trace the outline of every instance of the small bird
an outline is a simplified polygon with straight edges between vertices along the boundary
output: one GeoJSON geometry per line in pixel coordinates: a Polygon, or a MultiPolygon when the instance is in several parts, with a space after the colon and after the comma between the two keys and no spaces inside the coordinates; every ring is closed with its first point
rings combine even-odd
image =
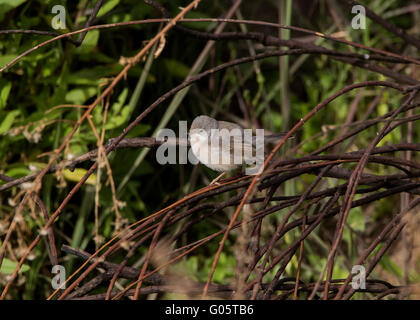
{"type": "Polygon", "coordinates": [[[280,139],[287,133],[281,133],[270,135],[258,136],[254,136],[246,133],[244,129],[236,123],[224,121],[220,121],[204,115],[200,115],[194,119],[189,131],[189,139],[192,151],[199,161],[211,169],[223,173],[210,183],[214,184],[229,171],[239,168],[245,164],[260,163],[264,163],[264,145],[280,139]],[[258,152],[259,148],[263,148],[262,152],[258,152]]]}

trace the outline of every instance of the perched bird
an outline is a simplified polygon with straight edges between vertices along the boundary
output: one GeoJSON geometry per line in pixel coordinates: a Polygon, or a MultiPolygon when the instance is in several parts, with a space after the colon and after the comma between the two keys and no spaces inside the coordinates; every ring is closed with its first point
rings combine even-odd
{"type": "Polygon", "coordinates": [[[280,133],[271,135],[257,136],[251,135],[251,131],[246,132],[246,130],[234,122],[220,121],[204,115],[200,115],[194,119],[189,131],[189,139],[192,151],[199,161],[211,169],[223,173],[210,183],[215,184],[226,172],[239,168],[245,164],[260,163],[264,163],[264,145],[271,142],[276,141],[284,137],[285,133],[280,133]]]}

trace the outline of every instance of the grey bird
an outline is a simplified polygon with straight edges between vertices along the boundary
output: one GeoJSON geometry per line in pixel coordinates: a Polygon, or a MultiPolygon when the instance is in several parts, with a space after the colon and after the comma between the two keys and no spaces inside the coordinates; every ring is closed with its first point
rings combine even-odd
{"type": "Polygon", "coordinates": [[[211,182],[211,184],[215,183],[227,172],[238,168],[244,165],[252,163],[264,163],[264,146],[268,143],[278,142],[287,133],[280,133],[269,135],[259,136],[252,135],[239,125],[233,122],[219,121],[206,115],[200,115],[194,119],[189,131],[189,139],[192,151],[199,161],[211,169],[223,173],[211,182]]]}

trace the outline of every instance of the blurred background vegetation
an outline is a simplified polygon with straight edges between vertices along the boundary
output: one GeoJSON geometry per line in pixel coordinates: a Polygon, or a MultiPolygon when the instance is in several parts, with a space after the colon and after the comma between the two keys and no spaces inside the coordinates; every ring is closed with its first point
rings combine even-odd
{"type": "MultiPolygon", "coordinates": [[[[56,41],[29,54],[0,76],[0,172],[12,178],[18,178],[43,168],[84,111],[76,105],[89,105],[122,69],[124,60],[135,55],[159,30],[160,24],[154,23],[90,31],[79,48],[65,40],[56,41]]],[[[246,127],[267,129],[276,132],[288,130],[316,105],[348,84],[370,80],[385,80],[384,76],[319,55],[300,55],[280,58],[274,57],[233,67],[205,78],[160,106],[143,120],[127,137],[154,136],[159,128],[166,127],[178,131],[178,121],[187,120],[189,124],[196,115],[205,114],[224,120],[235,121],[246,127]]],[[[122,228],[161,209],[211,181],[217,174],[203,166],[157,164],[154,149],[120,149],[109,156],[117,192],[120,217],[116,216],[107,172],[103,167],[97,204],[95,198],[98,177],[95,173],[66,206],[54,226],[57,248],[64,244],[91,252],[122,228]],[[99,212],[95,222],[95,206],[99,212]]],[[[166,35],[166,43],[158,58],[149,57],[130,69],[126,78],[119,82],[109,97],[94,109],[91,120],[101,133],[106,103],[108,110],[104,141],[119,135],[135,117],[160,96],[182,82],[198,63],[196,70],[205,70],[236,58],[264,51],[263,46],[249,41],[218,41],[199,59],[206,42],[173,30],[166,35]]],[[[375,48],[401,53],[408,47],[403,40],[367,20],[366,30],[351,29],[352,12],[344,10],[339,1],[289,1],[265,0],[261,1],[243,1],[232,17],[293,25],[337,36],[375,48]]],[[[67,10],[66,21],[68,28],[60,33],[82,28],[95,1],[0,0],[0,29],[51,30],[52,6],[62,4],[67,10]]],[[[359,103],[352,119],[361,119],[381,88],[371,87],[353,91],[332,102],[300,130],[297,137],[290,145],[305,142],[293,157],[310,153],[337,136],[346,120],[352,103],[359,103]]],[[[348,248],[346,258],[340,255],[334,269],[334,277],[345,278],[360,250],[382,225],[381,220],[399,208],[400,197],[396,195],[376,202],[370,207],[353,209],[342,240],[348,248]]],[[[51,292],[51,253],[43,240],[29,256],[15,285],[10,289],[8,298],[29,299],[46,298],[51,292]]],[[[0,283],[2,287],[25,250],[45,222],[35,209],[27,207],[13,235],[0,272],[0,283]]],[[[49,214],[54,211],[90,166],[91,161],[77,166],[74,172],[63,170],[44,178],[40,194],[49,214]]],[[[159,13],[144,2],[136,0],[108,0],[101,9],[94,24],[113,23],[162,17],[159,13]]],[[[324,265],[333,235],[328,225],[322,225],[305,244],[305,254],[301,278],[316,280],[324,265]]],[[[419,34],[420,11],[400,11],[417,1],[376,0],[365,2],[372,11],[410,33],[419,34]]],[[[218,244],[214,240],[177,264],[176,268],[194,280],[206,281],[218,244]]],[[[52,36],[20,34],[8,35],[0,34],[0,67],[22,53],[52,36]]],[[[302,41],[315,43],[331,49],[357,52],[354,48],[302,33],[280,31],[269,27],[227,24],[223,31],[257,31],[302,41]]],[[[382,260],[375,276],[398,283],[417,282],[420,275],[415,269],[405,276],[400,257],[392,251],[382,260]]],[[[97,148],[97,139],[85,120],[59,159],[71,159],[97,148]]],[[[19,186],[0,193],[0,242],[6,232],[24,190],[19,186]]],[[[226,214],[215,216],[194,226],[181,241],[188,243],[220,230],[220,225],[227,225],[235,207],[225,209],[226,214]]],[[[235,276],[234,237],[229,237],[212,280],[228,284],[235,276]]],[[[232,1],[213,1],[203,0],[196,9],[187,14],[187,18],[223,17],[232,5],[232,1]]],[[[400,97],[387,90],[381,96],[374,116],[383,115],[400,104],[400,97]]],[[[377,125],[358,135],[342,152],[366,148],[377,132],[377,125]]],[[[303,192],[315,177],[307,175],[285,185],[281,191],[286,195],[303,192]]],[[[190,2],[182,0],[158,0],[174,16],[190,2]]],[[[265,220],[265,233],[272,233],[285,213],[281,211],[265,220]]],[[[192,22],[181,25],[213,33],[218,23],[192,22]]],[[[81,262],[64,254],[59,256],[59,262],[72,272],[81,262]]],[[[400,143],[404,127],[399,127],[379,143],[400,143]]],[[[284,276],[296,275],[297,257],[289,263],[284,276]]],[[[370,165],[369,170],[391,174],[393,169],[379,165],[370,165]]],[[[148,249],[142,247],[129,263],[134,265],[148,249]]],[[[285,237],[287,247],[300,232],[296,230],[285,237]]],[[[229,192],[215,197],[221,201],[227,200],[229,192]]],[[[419,138],[420,126],[414,126],[414,136],[419,138]]],[[[420,256],[416,255],[416,264],[420,269],[420,256]]],[[[180,226],[165,231],[174,233],[180,226]]]]}

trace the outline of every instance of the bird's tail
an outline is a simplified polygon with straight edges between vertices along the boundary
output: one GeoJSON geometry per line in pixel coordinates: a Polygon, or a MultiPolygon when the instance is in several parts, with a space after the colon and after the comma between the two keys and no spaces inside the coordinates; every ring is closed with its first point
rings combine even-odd
{"type": "MultiPolygon", "coordinates": [[[[264,136],[265,143],[276,143],[280,140],[284,138],[285,135],[286,137],[287,132],[280,132],[282,133],[277,133],[264,136]]],[[[293,136],[292,136],[288,139],[293,138],[293,136]]]]}
{"type": "MultiPolygon", "coordinates": [[[[287,133],[288,132],[279,132],[281,133],[277,133],[268,135],[264,135],[264,145],[271,144],[275,144],[279,142],[287,133]]],[[[256,145],[256,144],[261,142],[261,137],[255,136],[253,138],[253,144],[256,145]]],[[[289,139],[294,138],[293,134],[289,139]]]]}

